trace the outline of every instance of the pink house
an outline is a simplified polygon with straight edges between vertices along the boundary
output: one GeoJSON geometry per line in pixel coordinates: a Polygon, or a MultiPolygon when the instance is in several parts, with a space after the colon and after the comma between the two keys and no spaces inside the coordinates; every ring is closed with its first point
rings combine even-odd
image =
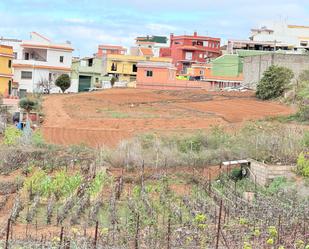
{"type": "Polygon", "coordinates": [[[164,62],[139,62],[137,65],[137,75],[136,84],[137,88],[142,88],[164,90],[172,90],[195,89],[204,89],[209,90],[212,86],[206,82],[196,81],[182,80],[176,79],[176,73],[177,69],[172,63],[164,62]]]}

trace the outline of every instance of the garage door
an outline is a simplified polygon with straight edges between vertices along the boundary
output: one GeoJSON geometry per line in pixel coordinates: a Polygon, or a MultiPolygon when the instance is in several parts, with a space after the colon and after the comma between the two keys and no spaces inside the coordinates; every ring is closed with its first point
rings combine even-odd
{"type": "Polygon", "coordinates": [[[79,92],[88,91],[91,86],[91,76],[79,76],[79,86],[78,90],[79,92]]]}

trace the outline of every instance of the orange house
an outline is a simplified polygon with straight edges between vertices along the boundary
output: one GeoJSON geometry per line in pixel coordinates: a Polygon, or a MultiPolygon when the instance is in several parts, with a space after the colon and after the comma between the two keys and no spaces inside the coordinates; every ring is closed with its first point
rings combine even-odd
{"type": "Polygon", "coordinates": [[[137,71],[136,88],[142,88],[164,90],[172,90],[195,89],[204,89],[209,90],[211,86],[208,82],[196,81],[180,80],[176,79],[176,74],[177,68],[173,66],[173,64],[166,62],[139,62],[137,65],[137,71]]]}

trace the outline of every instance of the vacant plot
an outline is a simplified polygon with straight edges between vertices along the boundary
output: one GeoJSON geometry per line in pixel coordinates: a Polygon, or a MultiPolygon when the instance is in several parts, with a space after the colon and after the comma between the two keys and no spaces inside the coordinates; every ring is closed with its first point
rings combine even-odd
{"type": "Polygon", "coordinates": [[[60,144],[78,144],[83,143],[91,146],[116,145],[120,141],[139,133],[156,132],[189,132],[209,128],[215,125],[236,125],[246,120],[257,119],[269,116],[290,114],[292,110],[286,106],[273,102],[264,102],[256,100],[252,93],[210,93],[202,90],[180,91],[163,91],[128,89],[112,89],[105,91],[72,95],[52,95],[45,98],[44,105],[44,110],[46,117],[43,128],[44,136],[48,142],[60,144]]]}

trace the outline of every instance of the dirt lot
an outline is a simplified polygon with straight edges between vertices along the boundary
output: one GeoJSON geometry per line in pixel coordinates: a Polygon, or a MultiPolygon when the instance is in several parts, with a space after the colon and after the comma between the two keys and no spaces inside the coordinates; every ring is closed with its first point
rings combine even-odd
{"type": "Polygon", "coordinates": [[[152,132],[188,132],[200,129],[207,129],[214,125],[236,126],[247,120],[258,119],[269,116],[290,114],[292,110],[286,106],[273,102],[264,102],[256,100],[251,93],[212,93],[201,90],[181,91],[163,91],[128,89],[112,89],[99,92],[86,93],[70,95],[52,95],[45,98],[44,105],[44,111],[46,115],[43,127],[43,133],[47,141],[59,144],[78,144],[83,143],[95,147],[104,145],[113,146],[119,143],[119,141],[139,133],[152,132]]]}

